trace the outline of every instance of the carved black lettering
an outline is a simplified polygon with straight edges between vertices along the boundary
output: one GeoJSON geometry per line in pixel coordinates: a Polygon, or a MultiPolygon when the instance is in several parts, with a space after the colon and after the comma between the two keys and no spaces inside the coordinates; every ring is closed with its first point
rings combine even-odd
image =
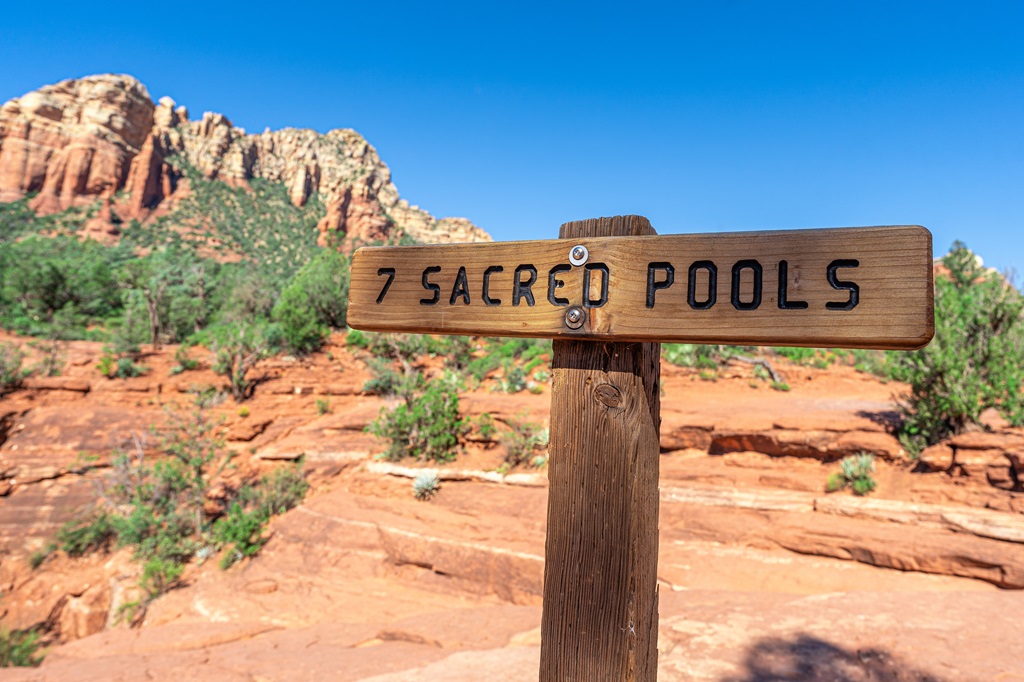
{"type": "Polygon", "coordinates": [[[792,301],[788,300],[788,262],[784,260],[779,261],[778,280],[778,305],[779,309],[807,309],[809,304],[805,301],[794,300],[792,301]]]}
{"type": "Polygon", "coordinates": [[[428,276],[433,273],[437,273],[441,271],[441,266],[430,266],[425,268],[422,274],[422,285],[425,290],[434,292],[432,298],[424,298],[420,299],[420,305],[436,305],[440,298],[440,286],[429,281],[428,276]]]}
{"type": "Polygon", "coordinates": [[[842,291],[844,290],[849,291],[849,297],[847,301],[843,302],[830,302],[826,303],[826,308],[830,310],[840,310],[847,311],[851,310],[857,306],[859,302],[859,285],[853,282],[839,280],[837,277],[837,270],[841,268],[854,268],[859,267],[859,261],[855,259],[836,259],[829,264],[827,270],[827,279],[829,283],[834,289],[842,291]]]}
{"type": "Polygon", "coordinates": [[[490,277],[492,273],[499,273],[503,271],[503,266],[489,266],[485,271],[483,277],[483,282],[482,299],[486,306],[496,306],[501,304],[501,300],[492,298],[489,295],[490,277]]]}
{"type": "Polygon", "coordinates": [[[596,308],[601,307],[607,303],[609,288],[609,271],[607,266],[603,263],[589,263],[585,265],[583,285],[584,298],[583,302],[584,308],[596,308]],[[591,272],[598,271],[602,273],[600,297],[596,300],[591,298],[591,272]]]}
{"type": "Polygon", "coordinates": [[[669,288],[674,282],[674,266],[668,262],[652,262],[648,264],[647,277],[646,302],[646,308],[653,308],[655,305],[655,291],[669,288]],[[660,281],[656,281],[655,274],[659,269],[665,273],[665,278],[660,281]]]}
{"type": "Polygon", "coordinates": [[[706,310],[711,308],[715,305],[717,298],[717,267],[714,262],[707,260],[701,260],[691,264],[688,271],[688,289],[687,298],[689,306],[696,310],[706,310]],[[708,286],[707,297],[702,301],[696,301],[696,288],[697,272],[702,269],[708,271],[708,286]]]}
{"type": "Polygon", "coordinates": [[[458,298],[462,298],[464,303],[470,305],[470,299],[466,268],[463,266],[460,267],[456,277],[450,297],[449,304],[453,306],[458,298]]]}
{"type": "Polygon", "coordinates": [[[556,276],[560,273],[571,271],[572,266],[568,264],[560,264],[551,268],[548,275],[548,299],[551,304],[555,306],[569,306],[569,299],[561,298],[556,295],[556,290],[564,286],[564,282],[556,276]]]}
{"type": "Polygon", "coordinates": [[[738,310],[754,310],[758,308],[762,300],[763,269],[759,261],[752,259],[738,261],[732,268],[732,282],[731,301],[734,308],[738,310]],[[754,276],[753,289],[753,296],[751,301],[745,302],[740,299],[741,272],[746,269],[752,270],[754,276]]]}
{"type": "Polygon", "coordinates": [[[515,271],[514,278],[512,300],[512,305],[516,306],[520,305],[520,300],[525,298],[527,305],[531,307],[535,305],[534,298],[531,287],[536,282],[537,274],[537,269],[532,265],[528,264],[518,265],[515,271]],[[522,276],[523,272],[528,274],[528,279],[523,280],[522,276]]]}
{"type": "Polygon", "coordinates": [[[376,304],[380,304],[384,299],[395,278],[396,272],[396,268],[379,268],[376,275],[380,276],[387,275],[388,277],[383,286],[376,300],[376,304]]]}

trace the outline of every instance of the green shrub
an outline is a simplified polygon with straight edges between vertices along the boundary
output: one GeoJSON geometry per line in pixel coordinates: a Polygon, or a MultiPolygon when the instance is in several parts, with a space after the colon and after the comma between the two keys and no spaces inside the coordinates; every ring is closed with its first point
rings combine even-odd
{"type": "Polygon", "coordinates": [[[147,368],[138,364],[130,358],[126,357],[118,358],[116,363],[115,376],[118,378],[131,378],[139,376],[146,372],[147,368]]]}
{"type": "Polygon", "coordinates": [[[787,392],[791,390],[791,387],[785,382],[774,381],[769,385],[773,389],[782,392],[787,392]]]}
{"type": "Polygon", "coordinates": [[[153,599],[178,585],[179,580],[184,571],[184,565],[175,561],[158,557],[153,557],[145,562],[139,584],[146,593],[149,599],[153,599]]]}
{"type": "Polygon", "coordinates": [[[718,345],[692,344],[678,344],[666,343],[661,345],[662,349],[662,356],[665,361],[678,366],[702,369],[716,369],[730,357],[743,352],[748,352],[752,350],[745,347],[738,347],[718,345]]]}
{"type": "Polygon", "coordinates": [[[877,487],[873,476],[875,469],[875,459],[874,455],[866,453],[856,455],[847,457],[840,461],[840,471],[830,475],[826,485],[826,492],[834,492],[849,487],[853,493],[859,496],[867,495],[877,487]]]}
{"type": "Polygon", "coordinates": [[[480,437],[485,440],[490,440],[496,432],[496,428],[494,420],[491,414],[486,411],[471,421],[478,429],[480,437]]]}
{"type": "Polygon", "coordinates": [[[366,364],[371,373],[371,378],[364,383],[363,390],[368,393],[383,396],[403,396],[411,394],[417,391],[423,386],[423,376],[417,372],[401,373],[395,369],[393,362],[385,358],[371,357],[366,364]]]}
{"type": "Polygon", "coordinates": [[[217,544],[227,548],[220,561],[220,567],[225,570],[243,558],[254,556],[262,547],[265,542],[263,532],[266,521],[258,511],[245,509],[236,501],[231,504],[227,513],[214,524],[213,537],[217,544]]]}
{"type": "Polygon", "coordinates": [[[296,283],[286,288],[282,293],[272,311],[272,319],[280,325],[285,344],[290,351],[298,355],[307,355],[320,349],[329,334],[329,328],[319,320],[318,316],[309,299],[308,293],[296,283]]]}
{"type": "Polygon", "coordinates": [[[440,480],[437,475],[431,472],[425,472],[416,476],[413,482],[413,494],[416,499],[422,501],[426,501],[435,496],[440,487],[440,480]]]}
{"type": "Polygon", "coordinates": [[[85,519],[66,523],[57,531],[56,542],[60,549],[72,557],[81,556],[90,552],[107,547],[116,534],[115,530],[108,515],[104,513],[99,513],[85,519]]]}
{"type": "Polygon", "coordinates": [[[365,333],[359,330],[353,329],[349,329],[346,335],[346,345],[349,347],[364,349],[368,349],[371,342],[369,336],[365,333]]]}
{"type": "Polygon", "coordinates": [[[503,464],[506,472],[524,463],[532,462],[535,457],[535,452],[545,448],[548,443],[548,430],[538,424],[519,420],[507,420],[506,423],[509,428],[500,435],[499,440],[504,447],[505,453],[503,464]]]}
{"type": "Polygon", "coordinates": [[[39,632],[31,629],[27,630],[8,630],[0,627],[0,667],[34,667],[40,665],[46,652],[39,652],[42,645],[39,632]]]}
{"type": "Polygon", "coordinates": [[[170,373],[172,375],[180,374],[185,371],[191,371],[197,369],[199,365],[198,361],[190,357],[188,352],[192,344],[182,343],[175,352],[174,357],[177,364],[171,368],[170,373]]]}
{"type": "Polygon", "coordinates": [[[503,369],[503,376],[498,385],[500,391],[507,393],[517,393],[527,388],[527,376],[523,368],[514,364],[512,360],[506,360],[503,369]]]}
{"type": "Polygon", "coordinates": [[[269,476],[263,476],[255,486],[244,486],[229,507],[228,512],[214,523],[212,533],[215,544],[225,550],[220,561],[220,568],[226,569],[245,557],[255,556],[265,543],[264,528],[271,517],[285,512],[301,503],[309,487],[302,472],[301,460],[298,464],[279,467],[269,476]]]}
{"type": "Polygon", "coordinates": [[[29,557],[29,565],[33,570],[37,569],[59,548],[57,542],[49,542],[43,547],[33,552],[29,557]]]}
{"type": "Polygon", "coordinates": [[[431,354],[444,356],[444,367],[460,374],[467,374],[470,363],[474,360],[473,355],[476,345],[470,337],[464,336],[444,336],[434,341],[430,350],[431,354]]]}
{"type": "Polygon", "coordinates": [[[892,378],[892,369],[888,354],[883,351],[868,349],[852,349],[848,351],[849,357],[855,369],[859,372],[870,374],[882,379],[887,380],[892,378]]]}
{"type": "Polygon", "coordinates": [[[278,467],[268,476],[263,476],[255,487],[250,489],[251,493],[244,493],[239,496],[246,504],[250,504],[264,517],[268,519],[272,516],[281,514],[299,505],[308,491],[309,487],[302,470],[301,458],[297,463],[278,467]]]}
{"type": "Polygon", "coordinates": [[[13,343],[5,342],[0,344],[0,394],[9,392],[19,387],[25,375],[22,369],[22,364],[25,356],[20,347],[13,343]]]}
{"type": "Polygon", "coordinates": [[[484,355],[484,356],[470,360],[467,364],[464,370],[466,374],[474,379],[478,382],[482,382],[490,373],[498,369],[501,365],[501,359],[495,355],[484,355]]]}
{"type": "Polygon", "coordinates": [[[331,413],[332,411],[329,399],[322,399],[318,398],[316,401],[316,407],[317,415],[322,416],[326,414],[331,413]]]}
{"type": "Polygon", "coordinates": [[[784,357],[797,364],[804,365],[810,365],[813,359],[818,356],[818,349],[802,347],[775,347],[773,350],[775,354],[784,357]]]}
{"type": "Polygon", "coordinates": [[[445,462],[455,459],[458,436],[462,431],[465,423],[458,415],[458,396],[452,386],[436,381],[429,384],[423,393],[409,396],[393,410],[383,410],[380,416],[370,425],[369,430],[376,435],[391,441],[385,457],[393,462],[406,457],[422,460],[445,462]]]}
{"type": "Polygon", "coordinates": [[[978,424],[981,412],[994,407],[1014,425],[1024,425],[1024,297],[1002,277],[981,267],[975,256],[961,242],[956,242],[943,261],[950,276],[937,276],[935,284],[935,337],[923,350],[898,354],[892,360],[894,377],[909,384],[911,390],[900,402],[903,422],[899,432],[902,443],[913,455],[927,446],[978,424]]]}

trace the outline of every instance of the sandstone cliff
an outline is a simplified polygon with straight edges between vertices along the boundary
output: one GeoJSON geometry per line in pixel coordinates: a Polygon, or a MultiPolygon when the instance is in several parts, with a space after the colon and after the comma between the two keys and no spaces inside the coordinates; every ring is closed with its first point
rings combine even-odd
{"type": "Polygon", "coordinates": [[[338,231],[351,241],[374,241],[405,234],[420,242],[491,241],[487,233],[467,220],[453,217],[439,220],[400,197],[389,170],[370,143],[352,129],[337,129],[324,134],[311,130],[286,129],[249,135],[222,114],[206,113],[198,120],[190,120],[188,111],[166,96],[154,103],[144,85],[128,75],[97,75],[50,85],[5,103],[0,110],[0,202],[11,202],[33,193],[32,208],[43,215],[100,202],[104,209],[116,200],[119,218],[145,220],[188,190],[179,173],[167,160],[180,157],[209,177],[238,185],[256,177],[286,185],[292,203],[301,207],[316,193],[328,209],[318,228],[322,234],[338,231]]]}

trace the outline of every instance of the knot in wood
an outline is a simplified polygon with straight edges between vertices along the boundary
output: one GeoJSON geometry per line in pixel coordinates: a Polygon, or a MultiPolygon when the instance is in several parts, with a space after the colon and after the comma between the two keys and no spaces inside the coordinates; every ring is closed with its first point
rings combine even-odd
{"type": "Polygon", "coordinates": [[[595,389],[594,393],[596,400],[609,407],[614,408],[619,407],[622,403],[622,395],[619,389],[613,385],[605,383],[598,385],[595,389]]]}

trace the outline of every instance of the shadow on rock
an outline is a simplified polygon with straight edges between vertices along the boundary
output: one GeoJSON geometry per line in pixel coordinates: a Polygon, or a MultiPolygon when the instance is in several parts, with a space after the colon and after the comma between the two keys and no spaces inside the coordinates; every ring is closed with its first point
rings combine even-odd
{"type": "Polygon", "coordinates": [[[875,648],[850,650],[810,635],[800,634],[787,639],[771,638],[763,639],[751,648],[744,663],[745,672],[742,676],[724,678],[721,682],[778,682],[786,680],[797,680],[805,682],[942,682],[942,678],[915,668],[899,660],[884,650],[875,648]]]}
{"type": "Polygon", "coordinates": [[[900,425],[902,421],[902,417],[899,411],[895,410],[869,411],[861,410],[856,413],[859,417],[867,419],[885,428],[887,432],[894,432],[900,425]]]}

